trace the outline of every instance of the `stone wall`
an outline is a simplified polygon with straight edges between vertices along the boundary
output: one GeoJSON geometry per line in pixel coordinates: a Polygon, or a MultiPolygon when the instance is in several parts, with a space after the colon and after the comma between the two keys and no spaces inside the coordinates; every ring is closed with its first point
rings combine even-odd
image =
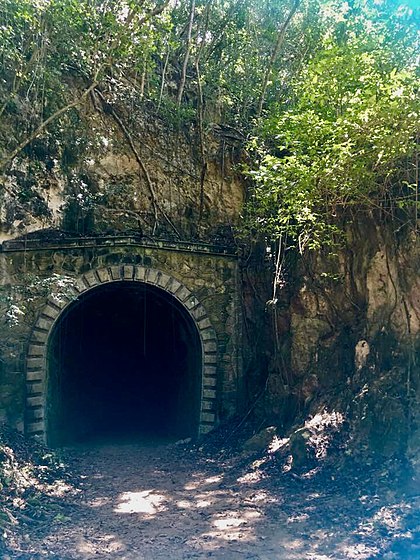
{"type": "MultiPolygon", "coordinates": [[[[203,341],[205,382],[203,388],[205,400],[201,430],[206,431],[204,424],[208,421],[209,427],[237,411],[244,399],[241,360],[241,318],[239,303],[237,257],[227,249],[200,244],[149,242],[131,237],[96,238],[58,240],[41,243],[37,241],[12,241],[4,243],[0,254],[2,319],[1,324],[0,418],[23,429],[28,399],[41,405],[45,393],[39,371],[40,358],[45,357],[48,335],[54,320],[60,315],[60,310],[82,292],[103,282],[131,280],[150,282],[174,294],[195,320],[203,341]],[[41,343],[34,347],[34,335],[41,343]],[[53,307],[45,307],[50,297],[53,307]],[[29,385],[25,381],[27,374],[31,379],[29,385]]],[[[40,413],[35,413],[36,419],[41,422],[40,413]]]]}

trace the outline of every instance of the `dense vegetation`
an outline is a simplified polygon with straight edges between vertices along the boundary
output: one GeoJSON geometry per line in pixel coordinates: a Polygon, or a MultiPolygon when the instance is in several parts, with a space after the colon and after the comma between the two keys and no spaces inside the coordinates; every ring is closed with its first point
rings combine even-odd
{"type": "MultiPolygon", "coordinates": [[[[379,209],[404,223],[417,217],[418,199],[418,112],[416,64],[418,60],[418,10],[415,0],[351,0],[291,0],[256,2],[249,0],[207,0],[144,2],[101,0],[2,0],[0,39],[2,74],[0,86],[0,112],[3,123],[0,133],[0,164],[4,175],[19,158],[27,155],[53,166],[56,159],[67,167],[101,141],[93,130],[84,129],[80,115],[87,103],[99,104],[114,116],[129,141],[129,122],[138,111],[148,111],[177,127],[192,127],[198,137],[202,162],[205,167],[207,132],[221,126],[228,137],[250,151],[252,164],[244,169],[254,179],[247,214],[247,231],[257,231],[277,239],[285,234],[302,249],[336,239],[337,227],[345,209],[360,208],[379,209]]],[[[13,184],[3,183],[25,204],[33,195],[31,184],[13,184]]],[[[85,204],[95,203],[95,197],[86,185],[72,177],[73,187],[85,204]]]]}
{"type": "MultiPolygon", "coordinates": [[[[258,181],[249,214],[269,236],[288,235],[297,242],[301,253],[307,246],[317,248],[337,238],[337,226],[343,216],[353,219],[357,212],[381,210],[381,218],[390,217],[404,223],[417,220],[418,200],[418,76],[416,70],[418,51],[415,26],[409,26],[408,6],[399,5],[397,11],[386,14],[372,9],[365,3],[364,9],[344,3],[336,14],[337,25],[323,34],[320,47],[310,58],[290,85],[294,95],[290,102],[270,110],[260,128],[253,144],[260,166],[249,173],[258,181]]],[[[383,8],[385,3],[375,3],[383,8]]]]}

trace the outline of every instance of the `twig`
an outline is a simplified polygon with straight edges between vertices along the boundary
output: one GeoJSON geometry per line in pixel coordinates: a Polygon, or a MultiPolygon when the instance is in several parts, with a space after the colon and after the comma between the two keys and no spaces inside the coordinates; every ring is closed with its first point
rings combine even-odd
{"type": "Polygon", "coordinates": [[[191,47],[191,40],[192,28],[194,19],[195,7],[195,0],[191,0],[191,6],[189,23],[188,28],[187,40],[186,51],[183,63],[179,88],[177,98],[177,102],[178,108],[180,107],[186,80],[186,75],[187,67],[189,59],[191,47]]]}
{"type": "Polygon", "coordinates": [[[258,105],[257,116],[261,116],[263,106],[265,99],[268,84],[273,68],[275,62],[279,53],[280,49],[284,42],[287,30],[291,21],[299,6],[301,0],[294,0],[294,3],[290,11],[288,16],[282,26],[278,34],[276,43],[274,47],[268,64],[266,70],[263,81],[262,89],[258,105]]]}
{"type": "Polygon", "coordinates": [[[69,110],[81,104],[90,94],[98,84],[95,80],[83,93],[78,99],[64,106],[55,112],[38,126],[37,128],[10,153],[0,162],[0,170],[5,168],[6,164],[13,160],[22,150],[36,138],[37,138],[50,123],[69,110]]]}

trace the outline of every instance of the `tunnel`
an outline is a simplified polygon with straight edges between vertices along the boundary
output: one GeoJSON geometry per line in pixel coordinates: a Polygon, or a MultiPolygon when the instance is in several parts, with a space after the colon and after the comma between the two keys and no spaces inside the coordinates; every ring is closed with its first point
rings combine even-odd
{"type": "Polygon", "coordinates": [[[185,308],[170,294],[159,288],[138,282],[114,282],[91,289],[84,293],[61,314],[52,331],[48,346],[47,371],[47,441],[50,446],[59,446],[98,441],[120,441],[136,438],[180,439],[197,435],[199,421],[201,390],[201,343],[195,323],[185,308]]]}

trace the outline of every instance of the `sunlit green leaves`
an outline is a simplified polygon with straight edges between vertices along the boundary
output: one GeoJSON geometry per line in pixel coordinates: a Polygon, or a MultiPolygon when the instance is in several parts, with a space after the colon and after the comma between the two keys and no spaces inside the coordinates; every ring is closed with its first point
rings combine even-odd
{"type": "Polygon", "coordinates": [[[369,11],[360,6],[353,16],[346,11],[337,21],[342,33],[326,32],[321,48],[304,67],[300,75],[294,82],[295,101],[293,106],[272,112],[265,120],[251,146],[259,162],[259,167],[249,172],[255,180],[255,187],[248,209],[248,220],[267,235],[276,236],[284,232],[296,240],[300,249],[331,243],[335,236],[337,224],[347,208],[381,208],[391,215],[396,207],[408,213],[415,203],[413,180],[415,172],[412,158],[418,146],[419,120],[419,83],[413,63],[416,48],[414,28],[407,25],[404,43],[411,36],[411,48],[402,56],[399,42],[391,41],[392,32],[387,30],[382,19],[375,20],[369,11]],[[367,33],[357,33],[363,19],[367,33]]]}

